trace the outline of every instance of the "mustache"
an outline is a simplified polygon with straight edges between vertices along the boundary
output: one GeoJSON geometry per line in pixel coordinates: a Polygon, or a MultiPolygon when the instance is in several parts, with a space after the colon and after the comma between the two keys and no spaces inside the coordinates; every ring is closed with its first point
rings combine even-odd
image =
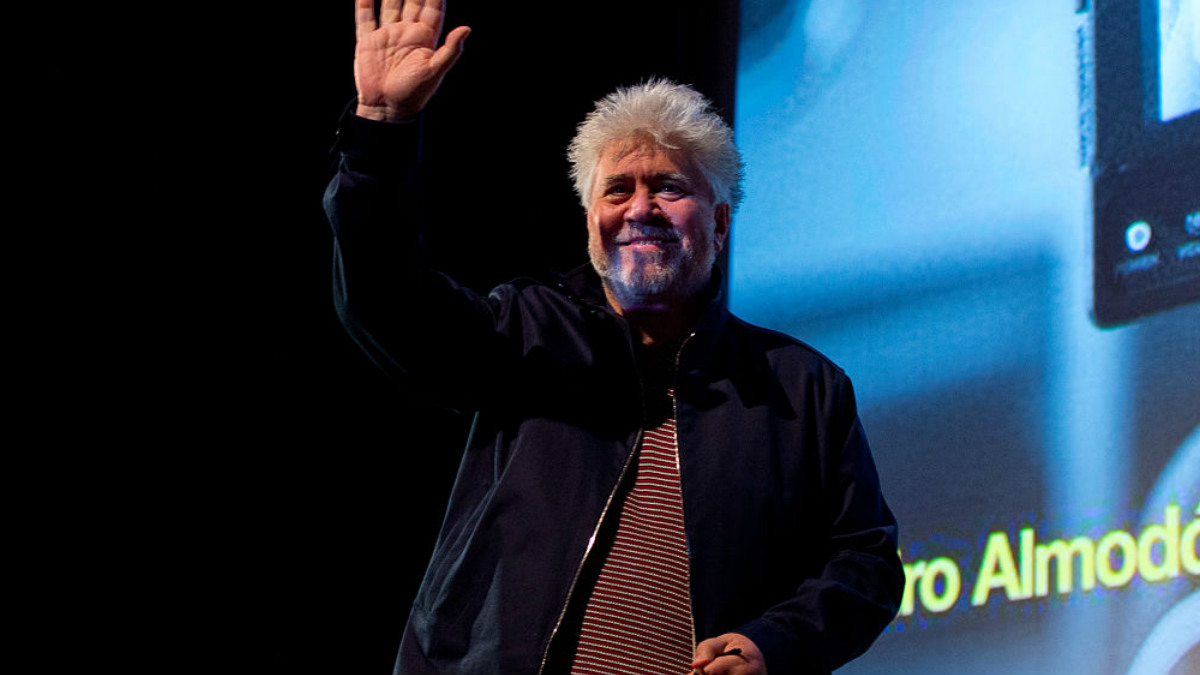
{"type": "Polygon", "coordinates": [[[657,225],[652,225],[641,223],[633,223],[625,226],[612,237],[612,242],[619,245],[648,241],[663,242],[671,243],[680,241],[680,236],[671,226],[657,225]]]}

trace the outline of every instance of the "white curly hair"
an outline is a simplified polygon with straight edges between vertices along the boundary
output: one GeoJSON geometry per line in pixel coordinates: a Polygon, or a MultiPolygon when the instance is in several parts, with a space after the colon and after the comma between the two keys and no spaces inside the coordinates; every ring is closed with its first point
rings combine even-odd
{"type": "Polygon", "coordinates": [[[596,102],[595,108],[578,127],[568,149],[572,180],[584,209],[590,206],[596,170],[605,147],[614,142],[625,142],[648,136],[662,149],[681,152],[691,159],[708,182],[717,203],[729,203],[731,212],[737,209],[744,196],[742,186],[744,164],[734,141],[733,131],[713,109],[711,102],[693,88],[664,79],[656,78],[634,86],[619,89],[596,102]]]}

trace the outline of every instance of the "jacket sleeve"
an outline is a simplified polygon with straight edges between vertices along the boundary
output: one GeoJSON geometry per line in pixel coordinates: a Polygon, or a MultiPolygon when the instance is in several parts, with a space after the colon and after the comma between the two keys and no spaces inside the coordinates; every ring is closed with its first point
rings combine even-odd
{"type": "MultiPolygon", "coordinates": [[[[474,407],[473,397],[480,393],[476,383],[487,382],[488,370],[498,368],[497,351],[506,349],[495,330],[502,305],[503,290],[487,296],[473,292],[425,265],[421,234],[425,219],[420,183],[421,120],[396,125],[368,120],[346,113],[339,128],[337,171],[324,194],[324,207],[334,235],[333,294],[338,317],[356,343],[385,372],[446,405],[465,411],[474,407]]],[[[442,222],[439,226],[461,226],[442,222]]]]}
{"type": "Polygon", "coordinates": [[[896,520],[884,500],[877,471],[857,411],[851,382],[839,371],[832,392],[820,413],[830,422],[825,435],[823,489],[826,525],[824,541],[804,542],[820,552],[824,562],[819,574],[802,580],[794,595],[736,630],[750,638],[763,651],[770,675],[803,674],[827,674],[865,652],[898,613],[905,582],[903,568],[899,558],[896,520]]]}

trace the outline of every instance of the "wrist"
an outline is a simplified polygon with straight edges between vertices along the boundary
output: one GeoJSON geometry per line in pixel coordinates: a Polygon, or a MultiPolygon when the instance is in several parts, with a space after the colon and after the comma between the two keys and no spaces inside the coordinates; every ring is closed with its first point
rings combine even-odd
{"type": "Polygon", "coordinates": [[[415,119],[419,111],[413,112],[385,105],[370,105],[359,102],[356,108],[355,115],[363,118],[381,122],[392,123],[398,123],[409,122],[415,119]]]}

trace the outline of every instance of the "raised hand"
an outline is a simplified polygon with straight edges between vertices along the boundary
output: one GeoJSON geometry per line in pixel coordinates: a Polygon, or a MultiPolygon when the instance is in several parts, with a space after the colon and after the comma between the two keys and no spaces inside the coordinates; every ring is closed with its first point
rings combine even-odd
{"type": "Polygon", "coordinates": [[[356,0],[356,43],[354,74],[358,97],[357,115],[371,119],[394,122],[412,118],[422,110],[462,52],[464,40],[471,30],[465,26],[457,27],[448,34],[440,48],[437,44],[444,20],[444,0],[383,0],[377,21],[371,0],[356,0]]]}

